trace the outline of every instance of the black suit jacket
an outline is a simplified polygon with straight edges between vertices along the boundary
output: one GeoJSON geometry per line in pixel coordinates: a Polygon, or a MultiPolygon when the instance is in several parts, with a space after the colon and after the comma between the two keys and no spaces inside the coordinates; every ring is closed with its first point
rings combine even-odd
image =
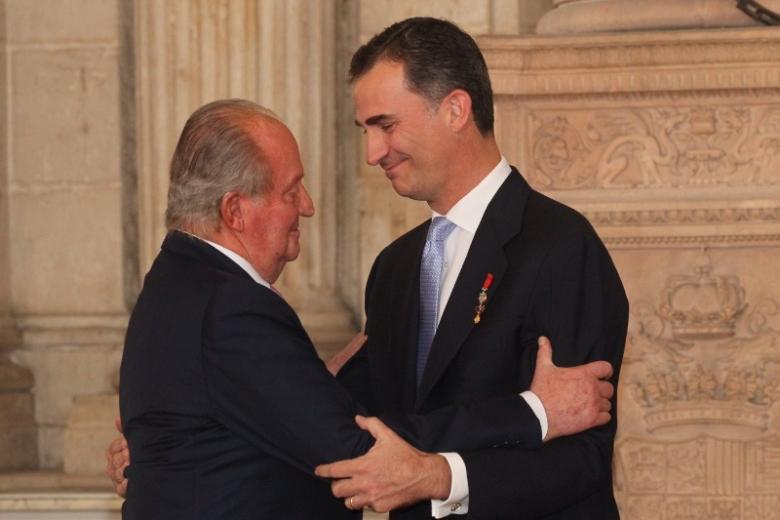
{"type": "MultiPolygon", "coordinates": [[[[628,306],[623,287],[606,249],[586,219],[573,210],[532,190],[514,168],[490,203],[481,222],[439,324],[419,389],[414,382],[419,304],[419,266],[429,221],[410,231],[382,251],[374,263],[366,289],[367,345],[340,373],[343,382],[370,406],[370,413],[404,412],[423,413],[448,405],[472,403],[529,388],[535,365],[538,335],[550,336],[557,365],[570,366],[596,360],[608,360],[616,370],[612,382],[616,387],[627,327],[628,306]],[[480,323],[473,324],[478,294],[488,272],[495,276],[480,323]]],[[[514,518],[609,519],[619,517],[612,491],[611,464],[616,422],[615,417],[608,425],[573,436],[554,440],[537,449],[513,446],[462,453],[467,469],[470,493],[469,518],[514,518]]],[[[431,515],[428,503],[395,512],[392,518],[426,518],[431,515]]],[[[528,416],[529,429],[538,425],[534,416],[528,416]]]]}
{"type": "MultiPolygon", "coordinates": [[[[127,519],[269,519],[354,518],[356,514],[345,509],[341,501],[332,497],[327,483],[313,476],[315,465],[361,455],[372,445],[373,439],[354,425],[354,415],[364,411],[325,369],[293,309],[273,291],[254,282],[239,266],[203,241],[179,232],[169,233],[149,273],[130,319],[120,373],[120,410],[132,457],[126,474],[130,479],[122,516],[127,519]]],[[[493,400],[485,407],[451,407],[423,417],[384,417],[390,426],[423,449],[438,450],[483,446],[499,442],[522,442],[525,432],[505,417],[524,413],[521,400],[511,396],[493,400]]]]}

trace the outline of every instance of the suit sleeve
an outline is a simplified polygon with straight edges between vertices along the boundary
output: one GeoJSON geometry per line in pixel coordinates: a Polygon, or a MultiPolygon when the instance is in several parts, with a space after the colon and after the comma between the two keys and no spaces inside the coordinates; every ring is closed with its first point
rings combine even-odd
{"type": "MultiPolygon", "coordinates": [[[[612,496],[611,463],[617,416],[613,413],[611,423],[573,436],[556,439],[535,450],[516,448],[467,452],[462,454],[467,468],[470,493],[469,515],[475,518],[515,518],[521,511],[524,517],[535,518],[574,506],[581,502],[603,503],[604,495],[612,496]]],[[[606,360],[612,363],[615,372],[611,382],[616,386],[624,347],[628,315],[628,305],[621,282],[605,248],[591,228],[562,237],[550,250],[535,285],[531,305],[531,334],[547,334],[552,341],[555,363],[560,366],[573,366],[596,360],[606,360]]],[[[612,410],[618,410],[615,396],[612,410]]]]}
{"type": "MultiPolygon", "coordinates": [[[[263,288],[229,283],[219,288],[213,298],[204,325],[202,354],[206,383],[214,413],[225,426],[251,443],[302,471],[312,472],[316,465],[361,455],[373,445],[370,434],[359,429],[354,422],[355,415],[364,411],[327,371],[293,311],[273,293],[263,288]]],[[[478,407],[449,407],[424,417],[381,417],[388,425],[417,447],[426,450],[472,449],[515,440],[518,434],[518,423],[506,418],[524,407],[516,396],[507,396],[478,407]]]]}
{"type": "Polygon", "coordinates": [[[245,283],[227,283],[218,288],[213,298],[204,324],[202,353],[205,377],[214,413],[223,424],[238,435],[267,452],[308,473],[318,464],[361,455],[373,444],[371,436],[355,427],[354,416],[362,411],[328,373],[292,310],[274,293],[259,286],[250,286],[245,283]]]}

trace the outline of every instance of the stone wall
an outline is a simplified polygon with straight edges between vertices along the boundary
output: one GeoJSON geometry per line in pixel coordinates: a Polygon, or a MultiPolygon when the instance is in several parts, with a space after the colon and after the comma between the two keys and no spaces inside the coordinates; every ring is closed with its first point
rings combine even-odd
{"type": "Polygon", "coordinates": [[[770,28],[558,36],[554,38],[481,39],[497,94],[498,134],[501,148],[535,187],[583,212],[605,240],[621,274],[632,307],[629,334],[619,390],[619,429],[615,457],[615,485],[621,511],[625,518],[666,520],[718,518],[743,519],[775,518],[780,504],[780,318],[780,280],[776,266],[780,261],[780,36],[770,28]]]}

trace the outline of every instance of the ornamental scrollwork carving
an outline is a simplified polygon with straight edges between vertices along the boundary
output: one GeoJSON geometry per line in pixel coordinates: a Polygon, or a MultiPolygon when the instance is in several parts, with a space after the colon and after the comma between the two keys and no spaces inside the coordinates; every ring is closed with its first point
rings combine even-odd
{"type": "Polygon", "coordinates": [[[606,189],[726,186],[779,184],[780,180],[776,173],[780,167],[780,107],[700,105],[702,106],[611,109],[563,112],[532,112],[532,162],[531,181],[543,189],[562,189],[602,188],[606,189]]]}

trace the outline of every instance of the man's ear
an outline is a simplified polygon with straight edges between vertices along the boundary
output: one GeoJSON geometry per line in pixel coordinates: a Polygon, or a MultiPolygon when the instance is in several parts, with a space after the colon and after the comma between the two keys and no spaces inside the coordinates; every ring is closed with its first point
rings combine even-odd
{"type": "Polygon", "coordinates": [[[219,209],[221,223],[229,229],[236,231],[244,231],[244,222],[242,208],[242,195],[236,192],[226,192],[220,200],[219,209]]]}
{"type": "Polygon", "coordinates": [[[442,102],[442,106],[447,110],[448,122],[454,131],[458,131],[464,127],[469,120],[472,110],[472,101],[470,96],[465,90],[459,89],[455,89],[446,96],[442,102]]]}

